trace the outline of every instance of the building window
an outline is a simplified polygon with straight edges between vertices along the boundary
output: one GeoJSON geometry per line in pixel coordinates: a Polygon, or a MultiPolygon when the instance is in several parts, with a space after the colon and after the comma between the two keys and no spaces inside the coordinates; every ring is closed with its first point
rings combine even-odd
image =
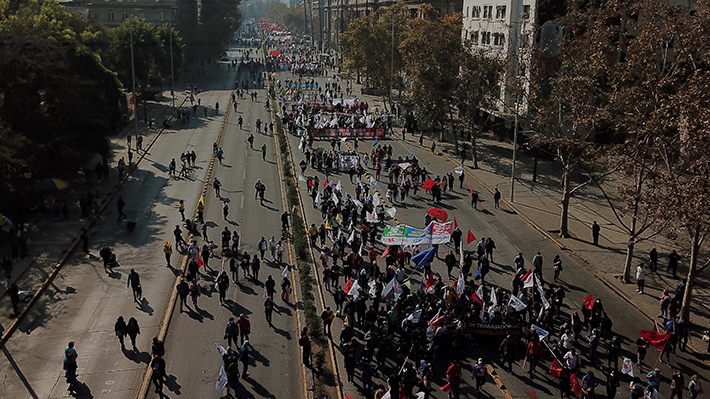
{"type": "Polygon", "coordinates": [[[481,7],[479,6],[473,6],[472,9],[471,17],[475,19],[479,19],[480,17],[481,11],[481,7]]]}
{"type": "Polygon", "coordinates": [[[466,16],[468,19],[469,15],[469,8],[471,7],[467,7],[466,10],[466,16]]]}
{"type": "Polygon", "coordinates": [[[531,6],[529,5],[524,5],[523,8],[522,19],[529,19],[530,17],[530,12],[531,6]]]}
{"type": "Polygon", "coordinates": [[[481,44],[484,45],[490,45],[491,33],[492,32],[482,32],[481,35],[481,44]]]}
{"type": "Polygon", "coordinates": [[[107,19],[111,21],[114,20],[114,15],[113,10],[108,10],[107,17],[107,19]]]}
{"type": "Polygon", "coordinates": [[[504,5],[499,5],[497,6],[496,7],[496,19],[505,19],[506,17],[506,6],[504,5]]]}
{"type": "Polygon", "coordinates": [[[477,45],[478,45],[479,39],[479,32],[477,31],[473,31],[475,32],[471,32],[471,40],[472,44],[477,45]]]}
{"type": "Polygon", "coordinates": [[[101,19],[100,18],[100,14],[98,10],[94,10],[96,11],[93,11],[93,17],[97,20],[101,19]]]}
{"type": "Polygon", "coordinates": [[[123,10],[125,11],[122,11],[122,20],[126,20],[129,19],[129,12],[127,10],[123,10]]]}
{"type": "Polygon", "coordinates": [[[492,6],[488,5],[484,6],[483,7],[483,17],[484,19],[488,19],[492,18],[492,6]]]}
{"type": "Polygon", "coordinates": [[[160,20],[161,22],[165,21],[165,15],[164,11],[160,11],[160,20]]]}
{"type": "Polygon", "coordinates": [[[492,43],[496,46],[504,46],[505,36],[503,33],[496,33],[493,35],[494,43],[492,43]]]}

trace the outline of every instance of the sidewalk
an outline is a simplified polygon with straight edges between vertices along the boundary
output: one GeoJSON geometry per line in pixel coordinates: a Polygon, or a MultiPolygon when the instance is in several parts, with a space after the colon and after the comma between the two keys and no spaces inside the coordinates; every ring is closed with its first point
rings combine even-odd
{"type": "MultiPolygon", "coordinates": [[[[83,172],[77,171],[68,176],[55,176],[69,181],[69,188],[55,193],[58,198],[66,198],[69,204],[69,218],[64,220],[55,220],[51,205],[46,210],[30,214],[24,221],[25,228],[24,233],[28,239],[28,255],[13,262],[13,270],[12,277],[7,285],[0,285],[0,330],[3,342],[10,338],[7,329],[16,321],[9,298],[5,295],[7,287],[12,283],[17,283],[20,290],[30,290],[30,296],[18,305],[20,312],[24,312],[30,299],[44,283],[61,260],[68,252],[73,242],[77,240],[84,228],[91,228],[97,220],[104,218],[104,211],[96,217],[92,214],[82,216],[79,207],[80,197],[91,191],[102,210],[122,184],[117,178],[117,162],[123,156],[128,164],[126,137],[129,134],[136,137],[134,120],[131,120],[121,131],[109,139],[111,151],[108,160],[110,168],[109,177],[98,182],[94,173],[94,166],[103,158],[97,153],[85,164],[92,170],[91,183],[85,183],[83,172]]],[[[143,152],[134,151],[133,165],[127,165],[125,174],[130,174],[133,168],[145,154],[154,139],[162,130],[157,126],[150,130],[143,122],[143,107],[139,106],[138,117],[138,130],[144,136],[143,152]]],[[[172,98],[168,89],[159,100],[148,101],[148,118],[154,118],[155,124],[172,115],[172,98]]],[[[0,249],[0,257],[10,256],[10,248],[3,245],[0,249]]],[[[176,92],[176,107],[181,104],[185,96],[176,92]]],[[[89,243],[92,247],[96,245],[89,230],[89,243]]],[[[135,138],[131,142],[135,151],[135,138]]]]}
{"type": "MultiPolygon", "coordinates": [[[[559,238],[561,183],[560,167],[552,159],[538,158],[536,183],[532,183],[534,157],[521,151],[516,154],[516,173],[514,203],[509,203],[511,182],[510,178],[513,144],[508,142],[501,142],[493,133],[479,135],[477,143],[479,169],[473,169],[471,159],[466,159],[465,168],[469,178],[474,176],[490,193],[481,193],[483,200],[492,197],[493,188],[498,187],[502,194],[503,201],[520,216],[544,234],[561,249],[568,251],[579,260],[580,264],[590,268],[601,281],[649,318],[660,323],[658,297],[666,287],[674,289],[687,274],[688,257],[681,240],[676,244],[661,233],[650,240],[637,243],[634,250],[632,281],[636,265],[642,262],[648,265],[648,253],[656,246],[659,256],[658,273],[653,273],[646,278],[646,292],[642,296],[635,292],[636,283],[624,284],[618,279],[623,273],[628,237],[612,211],[600,189],[592,184],[580,189],[570,201],[569,210],[569,224],[570,238],[559,238]],[[675,248],[682,257],[675,279],[665,271],[668,256],[675,248]],[[591,226],[595,219],[601,227],[599,246],[592,245],[591,226]]],[[[710,318],[710,278],[706,272],[698,277],[693,294],[692,320],[693,325],[691,345],[696,352],[705,353],[707,343],[701,342],[702,331],[707,329],[710,318]]],[[[442,161],[458,165],[459,159],[452,143],[437,141],[437,153],[443,157],[442,161]]],[[[361,86],[353,81],[353,93],[370,105],[370,109],[383,109],[382,98],[360,94],[361,86]]],[[[407,134],[406,143],[419,149],[428,151],[432,139],[425,135],[424,146],[418,146],[418,136],[407,134]]],[[[616,206],[621,207],[622,203],[616,196],[617,181],[611,180],[604,184],[604,191],[614,199],[616,206]]],[[[394,140],[401,140],[400,129],[395,129],[394,140]]],[[[705,362],[710,365],[707,355],[702,355],[705,362]]]]}

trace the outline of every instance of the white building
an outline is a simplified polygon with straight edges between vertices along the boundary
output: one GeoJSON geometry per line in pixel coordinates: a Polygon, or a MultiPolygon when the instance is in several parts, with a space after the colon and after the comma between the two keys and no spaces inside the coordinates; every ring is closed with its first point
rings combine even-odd
{"type": "MultiPolygon", "coordinates": [[[[502,59],[519,60],[525,56],[518,50],[522,47],[521,41],[525,38],[532,40],[532,31],[536,17],[537,0],[464,0],[463,7],[463,16],[462,39],[473,48],[478,47],[490,51],[491,57],[498,57],[502,59]]],[[[493,114],[499,116],[512,114],[515,110],[515,97],[511,90],[504,85],[505,77],[501,83],[500,100],[494,109],[488,111],[493,114]]],[[[521,70],[512,61],[509,73],[521,70]]],[[[519,106],[524,108],[524,100],[520,99],[519,106]]],[[[530,69],[523,67],[523,71],[530,69]]],[[[525,112],[519,109],[520,114],[525,112]]]]}

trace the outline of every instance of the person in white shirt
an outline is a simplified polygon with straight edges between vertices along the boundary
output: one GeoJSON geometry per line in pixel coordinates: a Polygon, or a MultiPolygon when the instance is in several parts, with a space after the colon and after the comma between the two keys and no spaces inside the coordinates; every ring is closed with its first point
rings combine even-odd
{"type": "Polygon", "coordinates": [[[570,370],[572,372],[574,372],[579,368],[580,364],[580,358],[575,349],[573,347],[571,350],[564,355],[564,359],[566,360],[567,366],[570,370]]]}
{"type": "Polygon", "coordinates": [[[636,290],[639,294],[643,294],[644,292],[645,282],[645,278],[650,272],[645,266],[642,262],[637,266],[636,271],[636,279],[638,288],[636,290]]]}

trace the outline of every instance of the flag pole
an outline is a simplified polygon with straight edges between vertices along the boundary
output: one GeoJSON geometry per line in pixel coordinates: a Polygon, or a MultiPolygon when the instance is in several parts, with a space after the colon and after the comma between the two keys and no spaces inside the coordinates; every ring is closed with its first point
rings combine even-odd
{"type": "Polygon", "coordinates": [[[659,356],[658,356],[653,368],[655,370],[658,363],[662,355],[665,348],[668,343],[668,339],[667,339],[664,344],[663,348],[659,351],[659,356]]]}

